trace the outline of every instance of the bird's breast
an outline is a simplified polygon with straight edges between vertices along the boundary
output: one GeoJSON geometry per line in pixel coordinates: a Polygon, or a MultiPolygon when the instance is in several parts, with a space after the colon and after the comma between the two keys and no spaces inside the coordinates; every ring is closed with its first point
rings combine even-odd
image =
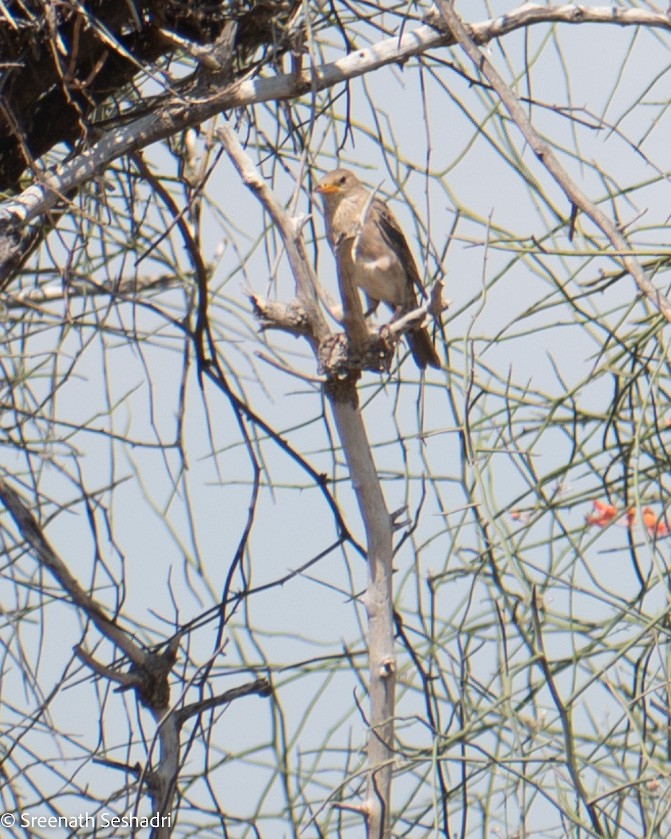
{"type": "Polygon", "coordinates": [[[403,305],[405,301],[407,283],[404,271],[396,258],[391,254],[387,253],[376,258],[369,258],[361,254],[353,254],[354,273],[356,282],[370,298],[383,301],[396,306],[403,305]]]}

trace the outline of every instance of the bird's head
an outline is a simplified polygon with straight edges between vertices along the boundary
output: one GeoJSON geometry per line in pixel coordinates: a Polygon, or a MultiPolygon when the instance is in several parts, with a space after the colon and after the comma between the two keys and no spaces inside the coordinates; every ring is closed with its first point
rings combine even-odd
{"type": "Polygon", "coordinates": [[[319,194],[328,198],[336,196],[342,196],[352,189],[359,185],[359,180],[352,172],[346,169],[338,169],[324,176],[317,184],[314,191],[319,194]]]}

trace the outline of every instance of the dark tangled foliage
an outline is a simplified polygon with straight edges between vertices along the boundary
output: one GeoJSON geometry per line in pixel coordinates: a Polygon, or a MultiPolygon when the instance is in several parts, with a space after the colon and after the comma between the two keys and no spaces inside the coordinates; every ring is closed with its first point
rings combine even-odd
{"type": "Polygon", "coordinates": [[[203,47],[214,43],[228,25],[235,27],[234,44],[239,65],[250,59],[259,48],[280,49],[283,28],[297,4],[295,0],[131,0],[93,0],[86,2],[43,0],[16,0],[2,4],[0,21],[0,190],[14,190],[23,172],[59,142],[75,148],[96,138],[96,128],[91,113],[103,103],[113,106],[109,117],[117,114],[123,93],[143,69],[173,55],[176,45],[170,34],[203,47]]]}

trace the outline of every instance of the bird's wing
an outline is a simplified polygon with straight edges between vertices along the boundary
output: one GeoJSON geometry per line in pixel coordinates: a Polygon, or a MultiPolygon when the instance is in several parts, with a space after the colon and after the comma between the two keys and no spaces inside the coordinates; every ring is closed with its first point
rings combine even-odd
{"type": "Polygon", "coordinates": [[[385,203],[379,199],[373,199],[371,211],[377,215],[381,235],[397,256],[402,265],[405,272],[412,284],[417,287],[422,297],[426,299],[427,296],[422,283],[411,251],[404,235],[396,219],[385,203]]]}

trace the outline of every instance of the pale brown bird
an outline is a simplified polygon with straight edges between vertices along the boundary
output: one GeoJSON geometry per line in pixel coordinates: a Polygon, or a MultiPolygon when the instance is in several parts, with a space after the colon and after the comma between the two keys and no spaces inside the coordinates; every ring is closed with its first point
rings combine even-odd
{"type": "MultiPolygon", "coordinates": [[[[418,307],[416,287],[426,297],[411,251],[397,221],[385,203],[366,188],[350,170],[337,169],[320,180],[314,190],[321,195],[323,202],[327,237],[337,261],[341,256],[343,247],[350,247],[355,282],[365,293],[369,302],[369,315],[382,300],[394,311],[395,318],[418,307]]],[[[440,362],[427,328],[420,327],[406,332],[411,352],[418,367],[424,369],[428,366],[440,368],[440,362]]]]}

